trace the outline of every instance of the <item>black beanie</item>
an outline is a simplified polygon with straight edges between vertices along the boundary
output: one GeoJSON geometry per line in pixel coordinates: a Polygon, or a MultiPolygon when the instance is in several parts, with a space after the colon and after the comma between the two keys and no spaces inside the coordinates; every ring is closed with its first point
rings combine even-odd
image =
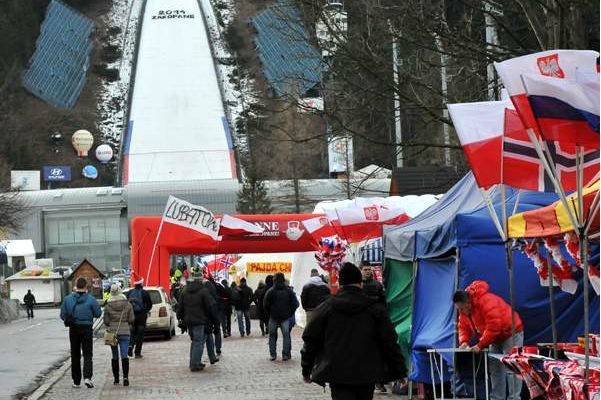
{"type": "Polygon", "coordinates": [[[360,284],[362,281],[362,275],[360,270],[351,262],[344,263],[339,272],[339,284],[341,285],[360,284]]]}

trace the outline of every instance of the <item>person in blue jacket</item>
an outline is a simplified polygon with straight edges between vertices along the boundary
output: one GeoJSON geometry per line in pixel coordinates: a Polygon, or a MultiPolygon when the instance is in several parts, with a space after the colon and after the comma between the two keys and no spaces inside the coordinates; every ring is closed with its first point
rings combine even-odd
{"type": "Polygon", "coordinates": [[[95,387],[92,381],[93,369],[93,365],[92,361],[93,353],[93,320],[100,317],[102,312],[97,300],[91,295],[87,293],[88,284],[85,278],[81,277],[77,279],[74,292],[65,297],[61,307],[60,317],[69,328],[69,336],[71,352],[71,371],[73,382],[73,387],[77,388],[81,387],[82,372],[81,369],[81,358],[82,352],[84,361],[83,370],[84,385],[89,388],[95,387]]]}

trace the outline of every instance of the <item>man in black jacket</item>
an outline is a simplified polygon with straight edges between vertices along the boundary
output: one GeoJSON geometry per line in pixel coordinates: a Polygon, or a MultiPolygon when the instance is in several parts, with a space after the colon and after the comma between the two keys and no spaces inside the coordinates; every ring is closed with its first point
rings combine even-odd
{"type": "Polygon", "coordinates": [[[311,276],[308,283],[303,286],[301,294],[301,303],[306,315],[306,325],[308,325],[312,317],[315,308],[316,308],[330,296],[330,290],[327,284],[320,277],[317,269],[311,269],[311,276]]]}
{"type": "Polygon", "coordinates": [[[135,319],[132,332],[130,336],[130,341],[128,351],[130,357],[135,354],[135,358],[141,358],[143,357],[141,353],[147,321],[148,315],[153,305],[149,293],[143,289],[144,278],[139,280],[135,282],[135,287],[127,293],[127,297],[132,306],[134,311],[135,319]]]}
{"type": "Polygon", "coordinates": [[[202,285],[202,274],[196,273],[192,281],[186,287],[181,295],[181,300],[177,314],[178,319],[183,321],[186,325],[191,339],[191,345],[189,367],[192,372],[201,371],[205,366],[201,361],[206,338],[205,335],[205,326],[217,318],[216,311],[216,303],[206,287],[202,285]]]}
{"type": "Polygon", "coordinates": [[[221,288],[218,287],[218,294],[223,302],[224,308],[222,316],[222,321],[223,337],[226,338],[231,336],[231,319],[233,302],[232,295],[232,291],[228,285],[226,278],[221,281],[221,288]]]}
{"type": "Polygon", "coordinates": [[[329,383],[333,400],[372,400],[375,382],[406,379],[406,368],[397,341],[397,336],[384,306],[365,295],[361,288],[362,276],[358,268],[353,263],[345,263],[339,271],[339,283],[342,287],[335,296],[329,298],[316,309],[311,323],[305,329],[303,334],[304,346],[301,352],[302,358],[301,362],[303,379],[306,383],[314,382],[321,384],[329,383]]]}
{"type": "Polygon", "coordinates": [[[33,310],[35,303],[36,305],[36,300],[30,289],[29,288],[27,293],[24,297],[23,301],[26,307],[28,320],[29,319],[34,317],[33,310]]]}
{"type": "Polygon", "coordinates": [[[298,301],[294,292],[285,283],[285,276],[281,273],[274,274],[274,286],[266,292],[263,302],[265,315],[269,316],[268,330],[269,334],[269,349],[272,362],[276,360],[277,329],[281,328],[283,339],[282,360],[287,362],[291,357],[290,320],[299,305],[298,301]]]}
{"type": "Polygon", "coordinates": [[[246,278],[240,278],[240,285],[235,288],[236,296],[235,308],[237,313],[238,324],[241,337],[248,336],[250,336],[251,331],[250,312],[250,306],[253,300],[253,292],[251,288],[247,286],[246,278]],[[244,329],[244,328],[246,328],[246,333],[244,329]]]}
{"type": "Polygon", "coordinates": [[[384,305],[386,304],[384,288],[382,284],[378,281],[373,278],[373,271],[371,265],[367,262],[362,262],[361,271],[363,283],[362,288],[366,295],[372,299],[384,305]]]}

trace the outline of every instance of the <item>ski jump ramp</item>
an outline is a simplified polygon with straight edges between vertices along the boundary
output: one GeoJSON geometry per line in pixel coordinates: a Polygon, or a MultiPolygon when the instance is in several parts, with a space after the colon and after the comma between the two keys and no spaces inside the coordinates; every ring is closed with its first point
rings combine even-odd
{"type": "Polygon", "coordinates": [[[236,179],[236,168],[233,148],[205,23],[197,0],[147,0],[142,24],[130,113],[123,153],[123,184],[142,182],[176,181],[222,179],[236,179]]]}

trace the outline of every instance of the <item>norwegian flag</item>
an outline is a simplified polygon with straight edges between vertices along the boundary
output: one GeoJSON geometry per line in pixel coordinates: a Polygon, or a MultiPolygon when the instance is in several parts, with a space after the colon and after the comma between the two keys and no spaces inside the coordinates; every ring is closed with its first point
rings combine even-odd
{"type": "MultiPolygon", "coordinates": [[[[553,191],[552,181],[546,173],[533,145],[530,140],[517,113],[509,101],[449,104],[448,108],[461,144],[479,186],[486,189],[495,184],[503,183],[516,188],[537,191],[553,191]]],[[[557,169],[564,190],[569,191],[576,189],[576,178],[575,145],[567,143],[548,142],[547,145],[557,169]]],[[[599,170],[599,151],[590,150],[585,153],[584,174],[585,181],[592,179],[599,170]]]]}
{"type": "MultiPolygon", "coordinates": [[[[576,50],[551,50],[518,57],[495,64],[496,69],[503,82],[518,113],[525,127],[533,130],[545,140],[557,140],[558,136],[552,135],[546,136],[548,129],[541,130],[528,98],[522,77],[523,74],[532,74],[540,76],[576,80],[579,71],[585,73],[599,72],[597,61],[600,53],[594,51],[576,50]]],[[[558,138],[562,141],[573,142],[574,136],[562,135],[558,138]]]]}

